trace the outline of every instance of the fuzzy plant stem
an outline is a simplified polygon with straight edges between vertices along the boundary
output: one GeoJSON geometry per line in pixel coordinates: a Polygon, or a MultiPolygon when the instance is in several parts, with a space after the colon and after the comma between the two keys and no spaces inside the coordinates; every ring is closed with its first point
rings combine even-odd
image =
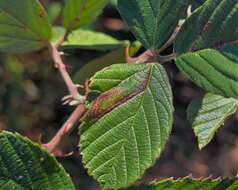
{"type": "Polygon", "coordinates": [[[57,48],[57,45],[52,44],[51,42],[48,46],[49,49],[56,68],[58,69],[67,87],[70,94],[70,95],[66,97],[71,98],[73,102],[77,101],[77,106],[76,108],[61,128],[56,134],[48,143],[42,145],[44,147],[57,156],[58,148],[63,139],[71,132],[75,124],[76,124],[86,111],[85,98],[85,96],[80,95],[78,91],[78,85],[74,84],[74,83],[71,78],[61,57],[61,55],[57,48]]]}
{"type": "Polygon", "coordinates": [[[86,111],[86,107],[85,104],[79,104],[71,115],[61,128],[57,133],[52,139],[51,141],[46,144],[43,145],[43,147],[44,147],[50,151],[50,152],[54,153],[56,151],[62,140],[63,139],[70,133],[73,127],[79,120],[85,112],[86,111]]]}
{"type": "Polygon", "coordinates": [[[48,46],[51,53],[51,55],[55,64],[55,66],[59,71],[67,87],[69,92],[73,99],[78,101],[79,103],[83,103],[85,101],[85,97],[79,94],[78,91],[78,85],[74,84],[66,68],[66,65],[64,64],[59,51],[58,51],[56,46],[52,43],[51,42],[48,46]]]}

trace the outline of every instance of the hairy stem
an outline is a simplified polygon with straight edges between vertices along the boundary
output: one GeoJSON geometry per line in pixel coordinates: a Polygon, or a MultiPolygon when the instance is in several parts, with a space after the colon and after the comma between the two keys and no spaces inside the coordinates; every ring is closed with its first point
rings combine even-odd
{"type": "Polygon", "coordinates": [[[64,138],[70,133],[73,127],[79,120],[85,112],[86,111],[86,107],[85,104],[79,104],[71,115],[68,119],[64,124],[62,127],[52,139],[51,141],[46,144],[43,145],[43,147],[44,147],[50,151],[50,152],[54,153],[54,151],[56,151],[62,140],[64,138]]]}
{"type": "Polygon", "coordinates": [[[78,101],[79,103],[83,103],[85,101],[85,97],[80,95],[78,92],[78,85],[74,84],[72,80],[67,71],[65,64],[64,64],[59,51],[58,51],[56,46],[54,44],[50,43],[49,43],[48,47],[51,53],[53,60],[55,64],[55,67],[58,68],[59,71],[67,87],[69,92],[73,99],[78,101]]]}
{"type": "Polygon", "coordinates": [[[55,45],[51,43],[49,43],[48,47],[50,51],[53,60],[55,64],[55,66],[59,71],[67,87],[70,94],[69,96],[66,96],[65,101],[69,103],[76,102],[77,102],[78,105],[74,111],[62,127],[52,139],[49,143],[43,145],[43,147],[47,148],[48,150],[56,155],[60,155],[58,149],[58,147],[63,139],[64,138],[70,133],[72,129],[75,124],[82,116],[85,112],[86,111],[85,100],[85,96],[81,96],[78,92],[78,85],[74,84],[74,83],[71,78],[61,57],[60,53],[57,49],[57,45],[55,45]]]}

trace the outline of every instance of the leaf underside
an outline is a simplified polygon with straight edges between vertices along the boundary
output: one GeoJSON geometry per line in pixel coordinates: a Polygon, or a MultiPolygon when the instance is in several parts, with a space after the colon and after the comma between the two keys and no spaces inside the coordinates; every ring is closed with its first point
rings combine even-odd
{"type": "Polygon", "coordinates": [[[207,0],[203,5],[194,12],[190,18],[188,18],[182,27],[175,43],[175,51],[178,57],[176,61],[176,64],[180,70],[198,85],[207,91],[212,93],[221,95],[225,97],[229,97],[238,98],[238,59],[237,55],[238,49],[238,26],[237,22],[238,18],[238,0],[207,0]]]}
{"type": "Polygon", "coordinates": [[[66,2],[65,0],[64,17],[64,25],[67,29],[72,30],[74,30],[78,28],[89,24],[93,22],[101,13],[104,7],[108,4],[109,0],[67,0],[66,2]]]}
{"type": "Polygon", "coordinates": [[[178,23],[179,19],[183,16],[188,5],[188,0],[176,0],[178,1],[170,0],[129,0],[131,1],[125,0],[118,0],[118,8],[120,13],[138,40],[142,43],[145,48],[150,49],[158,49],[162,47],[168,40],[174,31],[178,23]]]}
{"type": "Polygon", "coordinates": [[[28,189],[35,190],[65,190],[63,189],[71,190],[75,189],[72,183],[70,177],[66,173],[62,166],[58,164],[55,158],[49,154],[46,150],[41,149],[38,145],[34,144],[26,138],[24,138],[18,134],[14,134],[9,132],[1,132],[0,135],[0,190],[24,190],[28,189]]]}
{"type": "Polygon", "coordinates": [[[204,147],[211,141],[214,136],[216,132],[224,123],[226,119],[226,118],[235,113],[238,109],[238,100],[237,100],[233,98],[225,98],[221,96],[212,94],[206,94],[202,99],[196,100],[191,103],[189,107],[187,112],[188,114],[188,118],[192,124],[192,127],[198,139],[200,149],[204,147]]]}
{"type": "Polygon", "coordinates": [[[213,179],[215,180],[209,179],[203,179],[205,180],[198,179],[194,179],[189,177],[187,178],[175,180],[170,179],[166,180],[163,180],[159,182],[153,182],[149,184],[136,187],[129,188],[129,190],[236,190],[238,187],[238,180],[237,178],[229,179],[213,179]]]}
{"type": "Polygon", "coordinates": [[[163,149],[170,133],[172,125],[172,116],[173,112],[172,99],[172,95],[167,76],[165,71],[162,66],[158,64],[130,65],[114,65],[97,73],[91,80],[90,88],[102,93],[92,104],[81,130],[81,135],[80,146],[84,164],[91,174],[105,189],[110,188],[117,189],[129,186],[142,176],[146,169],[152,165],[163,149]]]}
{"type": "Polygon", "coordinates": [[[39,49],[46,45],[47,41],[51,38],[51,28],[48,20],[47,15],[44,9],[37,0],[20,0],[22,1],[16,0],[1,0],[0,3],[0,51],[14,53],[23,53],[39,49]]]}

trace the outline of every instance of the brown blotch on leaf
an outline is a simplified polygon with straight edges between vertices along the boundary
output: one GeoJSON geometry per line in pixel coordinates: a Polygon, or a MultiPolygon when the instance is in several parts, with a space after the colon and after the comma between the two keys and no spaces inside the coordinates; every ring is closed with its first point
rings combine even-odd
{"type": "Polygon", "coordinates": [[[104,93],[97,98],[94,102],[90,110],[89,116],[93,118],[97,118],[103,115],[114,107],[118,102],[124,98],[123,94],[123,90],[120,88],[116,87],[104,93]]]}

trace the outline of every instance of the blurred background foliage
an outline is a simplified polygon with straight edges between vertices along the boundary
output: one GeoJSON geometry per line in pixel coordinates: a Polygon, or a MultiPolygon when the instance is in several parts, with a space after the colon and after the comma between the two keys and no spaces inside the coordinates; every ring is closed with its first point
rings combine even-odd
{"type": "MultiPolygon", "coordinates": [[[[53,136],[73,110],[71,107],[61,105],[61,98],[68,92],[56,69],[55,70],[46,50],[41,51],[23,55],[14,55],[0,54],[0,130],[16,131],[24,135],[37,142],[41,141],[46,142],[53,136]]],[[[146,173],[142,181],[146,181],[154,178],[181,177],[191,174],[195,177],[207,177],[211,175],[214,177],[222,176],[224,177],[237,175],[238,171],[238,115],[235,115],[228,120],[212,142],[204,150],[199,151],[197,147],[197,143],[190,125],[186,119],[186,109],[191,100],[202,96],[204,92],[190,82],[178,71],[173,63],[165,65],[169,75],[174,93],[175,119],[173,130],[169,141],[164,152],[153,168],[149,169],[146,173]]],[[[125,62],[125,46],[128,42],[123,45],[110,49],[91,50],[75,48],[65,49],[65,60],[68,69],[75,82],[81,84],[97,71],[108,65],[125,62]]],[[[72,177],[77,189],[95,190],[99,188],[97,184],[87,173],[83,168],[77,147],[78,137],[76,128],[69,138],[62,143],[63,147],[66,152],[74,151],[74,154],[66,158],[60,158],[59,160],[65,167],[72,177]]],[[[134,43],[135,39],[121,19],[116,9],[116,0],[112,0],[95,23],[86,28],[105,33],[121,41],[128,40],[134,43]]],[[[62,15],[61,10],[63,3],[60,1],[41,0],[48,12],[51,22],[55,25],[61,25],[62,15]]],[[[138,42],[135,42],[131,49],[131,54],[143,51],[138,42]]],[[[172,51],[172,46],[164,52],[172,51]]]]}

